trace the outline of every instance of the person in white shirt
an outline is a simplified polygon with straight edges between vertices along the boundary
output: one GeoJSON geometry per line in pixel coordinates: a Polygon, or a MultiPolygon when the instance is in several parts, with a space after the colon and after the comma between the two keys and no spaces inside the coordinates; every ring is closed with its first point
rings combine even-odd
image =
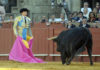
{"type": "Polygon", "coordinates": [[[88,13],[92,12],[92,9],[87,6],[89,5],[88,2],[84,2],[84,7],[82,9],[81,7],[81,12],[84,12],[85,7],[86,8],[88,11],[88,13]]]}
{"type": "Polygon", "coordinates": [[[49,20],[50,23],[55,22],[56,22],[55,14],[54,16],[53,14],[49,20]]]}
{"type": "Polygon", "coordinates": [[[56,22],[59,22],[63,24],[67,23],[68,19],[67,21],[67,18],[65,18],[64,14],[61,14],[59,19],[58,17],[56,20],[56,22]]]}
{"type": "Polygon", "coordinates": [[[87,18],[88,20],[89,18],[89,14],[88,9],[85,8],[83,12],[83,16],[87,18]]]}

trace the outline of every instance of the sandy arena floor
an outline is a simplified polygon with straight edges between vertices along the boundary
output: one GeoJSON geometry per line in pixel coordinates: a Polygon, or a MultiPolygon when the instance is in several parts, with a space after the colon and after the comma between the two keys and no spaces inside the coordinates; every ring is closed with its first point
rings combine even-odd
{"type": "Polygon", "coordinates": [[[100,63],[94,63],[94,66],[90,66],[89,63],[85,63],[81,62],[82,63],[78,62],[72,62],[71,65],[66,66],[68,65],[62,65],[61,62],[50,62],[42,64],[35,64],[31,63],[33,64],[26,63],[22,63],[11,61],[0,61],[0,70],[100,70],[100,63]]]}

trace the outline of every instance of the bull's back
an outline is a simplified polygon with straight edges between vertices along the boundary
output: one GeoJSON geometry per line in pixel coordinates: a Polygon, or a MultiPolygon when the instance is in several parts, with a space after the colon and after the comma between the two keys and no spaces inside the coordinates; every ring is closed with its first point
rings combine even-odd
{"type": "Polygon", "coordinates": [[[61,32],[59,36],[57,37],[60,39],[62,39],[62,41],[71,41],[69,40],[73,41],[76,40],[80,38],[86,37],[87,35],[91,35],[90,31],[86,28],[81,27],[77,27],[75,28],[74,28],[61,32]]]}
{"type": "Polygon", "coordinates": [[[75,49],[79,49],[83,43],[84,44],[86,42],[87,38],[91,36],[91,35],[90,31],[86,28],[81,27],[78,27],[64,31],[58,36],[61,42],[61,44],[65,46],[66,50],[66,51],[70,52],[74,49],[77,48],[75,49]]]}

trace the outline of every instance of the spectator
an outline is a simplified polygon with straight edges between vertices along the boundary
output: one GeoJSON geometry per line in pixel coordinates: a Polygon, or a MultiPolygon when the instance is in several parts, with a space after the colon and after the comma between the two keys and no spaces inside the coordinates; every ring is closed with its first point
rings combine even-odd
{"type": "Polygon", "coordinates": [[[72,22],[74,22],[78,21],[78,13],[76,12],[74,12],[72,18],[72,22]]]}
{"type": "Polygon", "coordinates": [[[100,3],[98,2],[97,1],[96,6],[97,12],[100,13],[100,3]]]}
{"type": "Polygon", "coordinates": [[[8,20],[9,22],[13,22],[14,20],[13,14],[12,16],[11,14],[8,20]]]}
{"type": "Polygon", "coordinates": [[[72,23],[71,21],[68,21],[68,23],[66,27],[66,28],[70,29],[71,28],[77,27],[73,24],[72,23]]]}
{"type": "Polygon", "coordinates": [[[49,23],[56,22],[55,15],[52,15],[50,19],[49,18],[49,23]]]}
{"type": "Polygon", "coordinates": [[[64,14],[61,14],[59,19],[58,17],[56,20],[56,22],[59,22],[63,24],[67,23],[67,19],[65,18],[64,14]]]}
{"type": "Polygon", "coordinates": [[[98,13],[97,16],[96,21],[99,21],[100,23],[100,13],[98,13]]]}
{"type": "Polygon", "coordinates": [[[47,20],[46,16],[42,16],[41,23],[46,23],[47,21],[47,20]]]}
{"type": "Polygon", "coordinates": [[[88,20],[89,18],[89,13],[86,7],[83,11],[83,16],[87,18],[88,20]]]}
{"type": "Polygon", "coordinates": [[[95,15],[92,11],[91,13],[90,11],[89,18],[88,22],[95,22],[96,18],[95,19],[95,15]]]}
{"type": "Polygon", "coordinates": [[[88,2],[84,2],[84,6],[85,7],[81,8],[81,12],[84,12],[84,9],[87,9],[88,13],[92,12],[92,9],[87,6],[89,5],[88,2]]]}
{"type": "Polygon", "coordinates": [[[94,8],[93,10],[93,14],[94,12],[96,19],[97,17],[97,12],[98,14],[97,8],[94,8]]]}
{"type": "Polygon", "coordinates": [[[4,21],[5,14],[5,10],[4,5],[3,7],[0,3],[0,22],[4,21]]]}
{"type": "Polygon", "coordinates": [[[90,26],[91,25],[87,24],[87,18],[83,18],[81,23],[80,23],[79,27],[83,27],[90,28],[90,26]]]}
{"type": "Polygon", "coordinates": [[[79,23],[82,22],[82,19],[87,17],[84,17],[82,12],[79,12],[78,17],[78,21],[79,23]]]}
{"type": "Polygon", "coordinates": [[[67,21],[67,20],[64,15],[65,14],[62,14],[60,15],[61,23],[65,24],[67,21]]]}

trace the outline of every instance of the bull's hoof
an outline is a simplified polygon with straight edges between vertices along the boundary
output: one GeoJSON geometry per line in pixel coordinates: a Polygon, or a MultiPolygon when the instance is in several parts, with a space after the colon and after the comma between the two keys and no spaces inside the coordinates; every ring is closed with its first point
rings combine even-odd
{"type": "Polygon", "coordinates": [[[61,63],[64,65],[65,65],[65,63],[61,63]]]}
{"type": "Polygon", "coordinates": [[[95,64],[91,63],[89,64],[92,66],[95,64]]]}
{"type": "Polygon", "coordinates": [[[70,65],[70,63],[65,63],[68,65],[70,65]]]}
{"type": "Polygon", "coordinates": [[[67,64],[62,64],[65,66],[67,64]]]}

